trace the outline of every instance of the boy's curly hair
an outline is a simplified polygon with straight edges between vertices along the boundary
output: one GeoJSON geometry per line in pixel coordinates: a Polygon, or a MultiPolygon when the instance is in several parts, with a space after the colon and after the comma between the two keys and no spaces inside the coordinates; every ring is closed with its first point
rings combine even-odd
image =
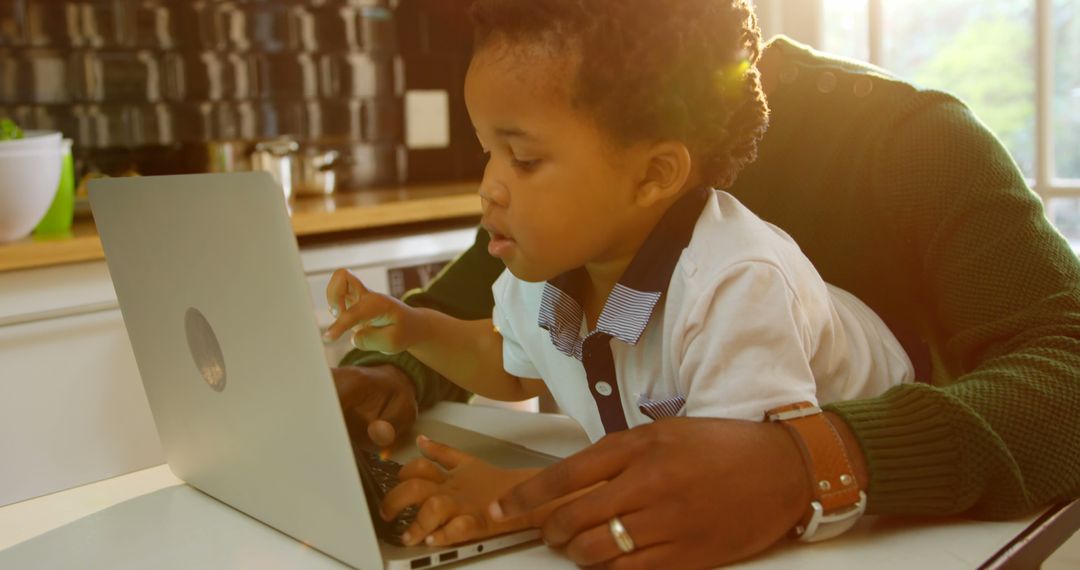
{"type": "Polygon", "coordinates": [[[767,126],[768,110],[756,65],[762,50],[759,26],[749,0],[476,0],[471,8],[477,51],[495,39],[514,45],[531,43],[578,56],[579,65],[571,89],[571,102],[591,113],[619,141],[674,139],[686,144],[704,176],[704,182],[720,188],[729,188],[742,168],[756,158],[757,145],[767,126]]]}

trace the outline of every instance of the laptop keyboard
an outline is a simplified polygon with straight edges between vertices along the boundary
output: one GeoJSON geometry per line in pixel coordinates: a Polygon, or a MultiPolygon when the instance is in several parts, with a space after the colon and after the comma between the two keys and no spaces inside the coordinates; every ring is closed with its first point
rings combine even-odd
{"type": "Polygon", "coordinates": [[[392,460],[382,459],[378,454],[365,450],[358,450],[357,459],[362,482],[377,536],[381,539],[392,544],[403,546],[401,537],[416,517],[419,507],[414,505],[402,510],[392,521],[385,521],[378,513],[378,508],[386,494],[399,482],[398,475],[402,465],[392,460]]]}

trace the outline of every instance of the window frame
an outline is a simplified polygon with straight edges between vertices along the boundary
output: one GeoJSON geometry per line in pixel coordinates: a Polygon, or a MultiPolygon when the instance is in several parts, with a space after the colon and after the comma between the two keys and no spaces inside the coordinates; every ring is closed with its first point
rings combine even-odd
{"type": "MultiPolygon", "coordinates": [[[[1034,4],[1035,61],[1035,165],[1034,178],[1026,178],[1028,185],[1048,207],[1050,199],[1061,198],[1080,199],[1080,179],[1055,176],[1054,160],[1056,143],[1053,130],[1054,51],[1055,36],[1052,24],[1053,0],[1032,0],[1034,4]]],[[[824,0],[754,0],[760,23],[766,35],[783,33],[819,49],[824,49],[825,19],[824,0]]],[[[883,67],[885,26],[884,0],[862,0],[867,3],[868,63],[883,67]]]]}
{"type": "MultiPolygon", "coordinates": [[[[1054,159],[1056,142],[1054,137],[1053,114],[1054,65],[1055,61],[1054,44],[1055,36],[1052,24],[1053,10],[1052,0],[1034,0],[1035,64],[1035,174],[1034,179],[1026,179],[1029,185],[1040,197],[1046,206],[1052,198],[1071,198],[1080,199],[1080,179],[1061,178],[1055,175],[1054,159]]],[[[869,63],[883,67],[885,26],[884,5],[885,0],[867,0],[869,63]]],[[[818,37],[824,37],[824,28],[817,33],[818,37]]],[[[820,19],[820,26],[824,27],[824,19],[820,19]]]]}

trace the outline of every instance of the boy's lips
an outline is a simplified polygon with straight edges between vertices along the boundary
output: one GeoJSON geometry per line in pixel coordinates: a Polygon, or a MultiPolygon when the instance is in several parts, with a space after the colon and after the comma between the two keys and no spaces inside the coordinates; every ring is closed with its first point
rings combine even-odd
{"type": "Polygon", "coordinates": [[[489,234],[490,238],[488,249],[489,254],[494,257],[501,258],[505,256],[515,244],[514,240],[507,235],[499,231],[492,225],[484,223],[482,225],[489,234]]]}

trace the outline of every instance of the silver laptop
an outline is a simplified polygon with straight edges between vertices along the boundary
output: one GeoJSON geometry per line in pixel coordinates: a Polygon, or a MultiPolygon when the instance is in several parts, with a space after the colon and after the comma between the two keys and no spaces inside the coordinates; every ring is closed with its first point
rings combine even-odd
{"type": "MultiPolygon", "coordinates": [[[[89,188],[91,206],[132,347],[168,464],[178,477],[207,494],[347,564],[360,568],[423,568],[456,561],[536,539],[539,532],[530,530],[449,548],[399,547],[378,540],[327,363],[283,193],[270,176],[262,172],[94,180],[89,188]]],[[[543,466],[554,458],[504,441],[442,423],[422,420],[416,430],[507,467],[543,466]]],[[[403,463],[418,454],[414,447],[407,446],[391,457],[403,463]]]]}

